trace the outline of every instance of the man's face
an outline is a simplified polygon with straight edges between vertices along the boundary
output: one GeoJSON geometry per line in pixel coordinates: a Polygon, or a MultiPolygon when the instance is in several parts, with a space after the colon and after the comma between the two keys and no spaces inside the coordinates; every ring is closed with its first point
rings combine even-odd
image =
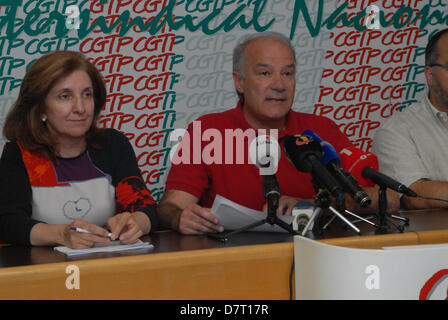
{"type": "Polygon", "coordinates": [[[244,95],[244,101],[243,114],[250,125],[255,128],[273,128],[282,129],[286,124],[286,117],[292,105],[295,91],[295,69],[294,56],[288,46],[274,39],[266,38],[260,38],[250,42],[246,47],[244,54],[244,59],[243,68],[244,74],[234,73],[234,77],[236,89],[244,95]]]}
{"type": "MultiPolygon", "coordinates": [[[[431,67],[426,67],[425,72],[430,90],[430,101],[435,107],[441,111],[446,112],[448,111],[448,68],[443,67],[439,66],[435,66],[431,67]]],[[[437,43],[437,50],[439,55],[437,59],[436,63],[448,66],[448,34],[443,35],[437,43]]]]}

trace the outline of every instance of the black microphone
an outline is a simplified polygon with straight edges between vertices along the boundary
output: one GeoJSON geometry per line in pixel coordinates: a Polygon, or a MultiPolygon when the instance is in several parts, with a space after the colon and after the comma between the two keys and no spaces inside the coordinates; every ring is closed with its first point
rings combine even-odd
{"type": "Polygon", "coordinates": [[[281,194],[280,187],[277,179],[275,174],[271,175],[264,175],[263,178],[263,184],[262,182],[264,196],[267,201],[268,205],[271,208],[268,208],[268,213],[271,212],[276,212],[277,209],[279,205],[279,201],[281,194]]]}
{"type": "Polygon", "coordinates": [[[359,185],[355,178],[343,168],[334,164],[328,164],[331,168],[330,170],[336,177],[339,182],[344,186],[344,190],[349,193],[352,198],[363,208],[369,207],[372,201],[368,195],[359,185]]]}
{"type": "Polygon", "coordinates": [[[339,199],[339,198],[343,197],[342,187],[328,171],[322,163],[322,149],[320,143],[310,136],[297,134],[292,136],[289,135],[285,136],[284,143],[284,150],[287,157],[296,169],[302,172],[307,172],[311,173],[312,177],[317,180],[321,187],[325,188],[333,195],[339,199]]]}
{"type": "Polygon", "coordinates": [[[280,148],[277,141],[273,136],[262,135],[256,137],[251,143],[249,147],[249,156],[252,163],[260,169],[260,174],[263,178],[263,184],[262,182],[264,196],[268,204],[268,213],[275,213],[279,205],[279,201],[281,194],[280,187],[276,175],[276,168],[281,156],[280,148]]]}
{"type": "Polygon", "coordinates": [[[386,187],[411,197],[415,197],[419,196],[412,190],[401,183],[384,174],[383,174],[368,166],[362,170],[362,176],[369,179],[378,185],[382,187],[386,187]]]}
{"type": "Polygon", "coordinates": [[[323,155],[322,156],[322,161],[329,171],[343,187],[344,191],[345,191],[362,207],[368,207],[372,202],[370,198],[364,190],[359,185],[355,178],[342,167],[340,158],[337,153],[333,146],[329,143],[324,141],[316,134],[311,130],[307,129],[302,133],[305,135],[311,136],[319,142],[322,148],[323,155]]]}

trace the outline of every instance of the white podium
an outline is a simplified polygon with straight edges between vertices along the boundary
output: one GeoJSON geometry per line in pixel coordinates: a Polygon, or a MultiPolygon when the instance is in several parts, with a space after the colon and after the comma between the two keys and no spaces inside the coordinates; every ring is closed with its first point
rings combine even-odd
{"type": "Polygon", "coordinates": [[[330,245],[299,236],[295,236],[294,241],[296,299],[438,299],[446,299],[448,286],[448,244],[391,247],[380,249],[355,249],[330,245]]]}

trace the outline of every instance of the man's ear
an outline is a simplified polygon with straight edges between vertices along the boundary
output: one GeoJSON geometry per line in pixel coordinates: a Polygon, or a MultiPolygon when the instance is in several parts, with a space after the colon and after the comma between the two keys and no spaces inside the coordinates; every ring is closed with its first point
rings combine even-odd
{"type": "Polygon", "coordinates": [[[433,75],[433,68],[429,66],[425,66],[425,68],[424,72],[427,83],[430,88],[432,87],[433,75]]]}
{"type": "Polygon", "coordinates": [[[244,94],[244,77],[238,72],[234,71],[232,74],[233,76],[235,87],[237,91],[238,92],[242,94],[243,92],[244,94]]]}

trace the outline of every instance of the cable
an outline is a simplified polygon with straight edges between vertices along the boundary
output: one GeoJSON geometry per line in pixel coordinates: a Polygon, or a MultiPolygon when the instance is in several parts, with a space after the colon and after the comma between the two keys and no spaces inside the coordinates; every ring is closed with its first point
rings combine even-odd
{"type": "Polygon", "coordinates": [[[439,201],[446,202],[448,203],[448,200],[444,199],[440,199],[436,198],[426,197],[418,195],[417,197],[427,200],[439,201]]]}
{"type": "Polygon", "coordinates": [[[294,255],[293,257],[291,267],[289,279],[289,283],[290,299],[288,300],[293,300],[293,288],[292,279],[294,268],[294,255]]]}

